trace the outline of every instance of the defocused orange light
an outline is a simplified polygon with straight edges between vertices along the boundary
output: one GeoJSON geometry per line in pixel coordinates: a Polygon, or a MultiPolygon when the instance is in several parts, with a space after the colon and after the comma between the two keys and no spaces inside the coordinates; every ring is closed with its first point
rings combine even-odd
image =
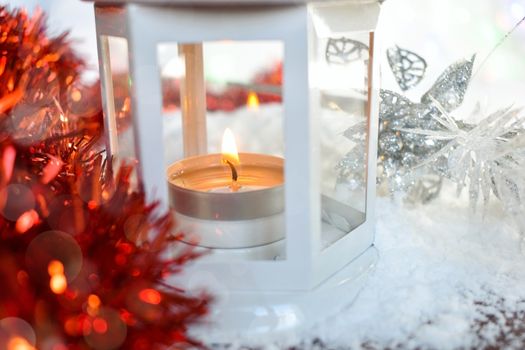
{"type": "Polygon", "coordinates": [[[160,303],[162,299],[161,295],[157,290],[153,289],[144,289],[139,292],[139,298],[143,301],[150,304],[156,305],[160,304],[160,303]]]}
{"type": "Polygon", "coordinates": [[[27,211],[20,215],[16,222],[15,228],[18,233],[22,234],[29,230],[38,220],[39,218],[38,213],[33,209],[27,211]]]}
{"type": "Polygon", "coordinates": [[[66,291],[67,287],[67,282],[66,277],[62,274],[58,274],[53,276],[52,275],[50,282],[50,289],[56,294],[62,294],[66,291]]]}
{"type": "Polygon", "coordinates": [[[100,299],[97,295],[92,294],[88,296],[87,305],[88,303],[87,311],[90,316],[96,316],[99,310],[101,304],[101,300],[100,299]]]}
{"type": "Polygon", "coordinates": [[[9,341],[7,345],[7,350],[35,350],[35,349],[25,338],[19,337],[14,337],[9,340],[9,341]]]}
{"type": "Polygon", "coordinates": [[[91,294],[88,298],[88,303],[89,307],[96,309],[98,309],[99,308],[101,303],[100,299],[97,295],[91,294]]]}
{"type": "Polygon", "coordinates": [[[100,307],[101,302],[99,297],[94,294],[90,294],[88,298],[87,304],[87,313],[91,316],[96,316],[100,307]]]}
{"type": "Polygon", "coordinates": [[[51,277],[58,274],[64,274],[64,267],[62,263],[60,261],[56,260],[52,260],[48,265],[48,272],[51,277]]]}
{"type": "Polygon", "coordinates": [[[67,282],[66,278],[64,274],[64,266],[60,261],[56,260],[52,260],[48,265],[48,272],[51,278],[49,284],[52,291],[56,294],[62,294],[66,291],[67,287],[67,282]]]}
{"type": "Polygon", "coordinates": [[[247,97],[247,101],[246,103],[248,108],[253,110],[257,110],[260,104],[258,96],[255,92],[251,91],[248,95],[247,97]]]}
{"type": "Polygon", "coordinates": [[[71,96],[72,100],[76,102],[80,101],[82,97],[82,95],[80,91],[76,89],[72,91],[71,96]]]}

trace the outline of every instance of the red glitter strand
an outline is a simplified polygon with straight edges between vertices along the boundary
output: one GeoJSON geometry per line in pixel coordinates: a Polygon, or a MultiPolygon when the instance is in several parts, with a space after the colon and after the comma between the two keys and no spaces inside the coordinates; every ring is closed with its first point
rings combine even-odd
{"type": "Polygon", "coordinates": [[[156,203],[146,203],[144,193],[130,190],[133,167],[124,165],[114,177],[100,146],[102,118],[98,84],[92,87],[81,86],[78,82],[85,65],[71,50],[66,34],[52,39],[46,35],[44,15],[37,11],[31,18],[26,12],[0,7],[0,331],[4,320],[14,320],[36,334],[36,342],[23,332],[9,341],[22,343],[28,349],[151,349],[171,347],[203,347],[198,341],[188,337],[186,329],[207,314],[210,298],[207,294],[189,295],[182,286],[172,287],[164,280],[168,271],[181,271],[186,263],[198,257],[190,248],[166,259],[166,251],[180,244],[170,234],[173,224],[171,214],[159,215],[156,203]]]}

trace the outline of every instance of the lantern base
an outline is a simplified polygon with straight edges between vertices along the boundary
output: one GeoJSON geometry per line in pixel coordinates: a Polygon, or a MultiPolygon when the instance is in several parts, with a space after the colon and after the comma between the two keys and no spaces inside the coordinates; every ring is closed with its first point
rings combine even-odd
{"type": "Polygon", "coordinates": [[[207,322],[193,328],[191,334],[202,340],[206,345],[221,344],[231,344],[256,345],[267,344],[274,341],[281,343],[295,343],[300,341],[302,335],[318,323],[342,311],[352,303],[366,283],[368,275],[374,268],[378,259],[378,253],[376,248],[372,246],[362,254],[313,290],[289,292],[266,292],[266,293],[230,291],[223,295],[216,295],[217,299],[211,309],[211,314],[207,322]]]}

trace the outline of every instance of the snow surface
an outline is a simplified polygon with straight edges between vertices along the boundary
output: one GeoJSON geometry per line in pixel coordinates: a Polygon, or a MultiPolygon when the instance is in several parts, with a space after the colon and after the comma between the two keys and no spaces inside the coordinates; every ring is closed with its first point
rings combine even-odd
{"type": "MultiPolygon", "coordinates": [[[[480,337],[474,331],[474,325],[487,319],[487,314],[499,315],[500,310],[524,310],[525,272],[522,268],[525,258],[520,248],[520,238],[511,225],[506,222],[497,203],[491,203],[484,218],[471,212],[466,197],[456,198],[454,190],[450,185],[436,201],[412,208],[401,205],[399,201],[386,198],[378,198],[376,207],[377,219],[376,246],[381,254],[376,270],[370,277],[368,283],[356,300],[348,309],[309,332],[331,346],[359,348],[365,343],[374,344],[380,348],[402,344],[402,348],[413,348],[417,347],[447,349],[472,346],[477,347],[495,342],[501,331],[507,333],[511,331],[504,318],[496,316],[492,326],[483,330],[484,343],[479,343],[480,337]],[[483,301],[487,306],[474,304],[483,301]]],[[[523,340],[520,341],[515,348],[523,348],[523,340]]]]}

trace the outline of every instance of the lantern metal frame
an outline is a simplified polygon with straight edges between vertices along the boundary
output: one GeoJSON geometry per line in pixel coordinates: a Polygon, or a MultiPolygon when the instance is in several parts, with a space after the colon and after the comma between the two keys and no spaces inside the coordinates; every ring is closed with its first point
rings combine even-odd
{"type": "Polygon", "coordinates": [[[96,27],[109,155],[118,148],[114,135],[116,128],[108,37],[121,37],[127,39],[131,81],[132,118],[139,177],[149,199],[160,199],[166,206],[168,202],[168,187],[164,171],[161,112],[162,106],[160,76],[157,64],[157,45],[164,43],[188,44],[222,40],[278,40],[284,44],[283,86],[285,154],[285,240],[271,245],[274,250],[285,249],[285,258],[281,260],[253,260],[261,249],[219,250],[199,260],[180,277],[188,286],[200,284],[197,280],[213,286],[220,293],[214,316],[219,321],[215,339],[228,339],[234,334],[250,331],[250,335],[284,332],[311,324],[314,320],[340,309],[356,296],[377,258],[374,242],[374,209],[378,123],[378,66],[374,56],[373,34],[379,13],[379,2],[370,0],[317,2],[317,11],[326,11],[337,18],[335,26],[344,26],[345,30],[370,32],[368,111],[366,218],[363,223],[325,249],[321,245],[321,209],[319,132],[321,122],[316,117],[319,93],[309,85],[309,38],[314,30],[311,20],[311,2],[298,0],[269,2],[251,1],[238,1],[225,7],[217,1],[148,1],[136,2],[95,0],[96,27]]]}

